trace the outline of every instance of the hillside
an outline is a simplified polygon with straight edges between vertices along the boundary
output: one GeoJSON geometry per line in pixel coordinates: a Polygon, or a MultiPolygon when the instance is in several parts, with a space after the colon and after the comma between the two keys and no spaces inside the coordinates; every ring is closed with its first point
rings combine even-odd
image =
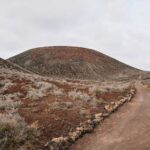
{"type": "Polygon", "coordinates": [[[0,68],[0,150],[51,150],[61,150],[66,149],[73,143],[83,135],[87,133],[92,132],[95,127],[106,117],[110,114],[129,99],[132,95],[131,91],[132,83],[126,82],[100,82],[77,80],[68,80],[62,79],[58,80],[44,77],[38,75],[21,72],[17,71],[13,69],[8,69],[0,68]],[[61,143],[56,143],[59,139],[64,139],[59,142],[61,143]],[[82,129],[78,133],[77,129],[82,129]]]}
{"type": "Polygon", "coordinates": [[[79,139],[86,134],[94,131],[95,127],[104,123],[111,114],[119,109],[124,104],[130,101],[136,93],[135,84],[136,80],[112,80],[98,81],[102,79],[113,79],[121,77],[127,77],[132,76],[132,79],[138,76],[138,82],[140,79],[144,86],[150,88],[149,75],[147,72],[142,77],[142,74],[138,74],[140,71],[111,58],[101,53],[89,49],[70,47],[48,47],[42,48],[32,49],[7,60],[0,59],[0,138],[0,150],[28,150],[26,149],[35,150],[66,150],[79,139]],[[78,80],[81,79],[93,79],[97,81],[89,80],[78,80]],[[36,73],[28,72],[25,68],[36,73]]]}
{"type": "Polygon", "coordinates": [[[54,47],[42,47],[29,50],[22,53],[9,59],[9,61],[10,61],[17,64],[26,69],[38,74],[46,76],[56,77],[60,78],[83,79],[90,79],[97,80],[108,79],[112,79],[122,77],[126,77],[131,76],[136,74],[140,71],[136,69],[118,61],[114,59],[99,52],[90,49],[75,47],[56,46],[54,47]]]}
{"type": "Polygon", "coordinates": [[[18,65],[11,62],[3,59],[1,57],[0,59],[0,69],[5,69],[14,70],[27,73],[31,72],[29,71],[28,71],[25,69],[19,66],[18,65]]]}

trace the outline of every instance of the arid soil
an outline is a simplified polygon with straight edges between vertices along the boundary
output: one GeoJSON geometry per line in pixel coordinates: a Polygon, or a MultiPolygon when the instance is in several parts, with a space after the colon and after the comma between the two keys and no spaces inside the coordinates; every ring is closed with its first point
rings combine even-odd
{"type": "Polygon", "coordinates": [[[148,115],[150,101],[148,101],[149,96],[147,88],[137,85],[138,92],[135,99],[130,103],[129,101],[133,98],[136,90],[134,84],[136,79],[143,79],[143,85],[150,87],[146,80],[150,79],[148,74],[144,72],[120,62],[110,57],[96,51],[89,49],[74,47],[44,47],[29,50],[8,60],[4,60],[0,58],[0,150],[53,150],[59,150],[66,149],[73,144],[75,144],[70,148],[73,150],[107,150],[111,149],[118,150],[147,150],[147,146],[150,149],[148,142],[150,142],[149,137],[150,134],[148,130],[150,123],[146,120],[150,119],[148,115]],[[94,129],[98,124],[102,124],[95,130],[94,134],[87,135],[85,134],[93,132],[94,129]],[[124,104],[123,109],[119,109],[118,113],[111,114],[124,104]],[[130,104],[125,104],[127,101],[130,104]]]}
{"type": "Polygon", "coordinates": [[[144,86],[137,84],[137,93],[135,98],[129,103],[125,105],[115,113],[105,120],[102,125],[101,125],[96,129],[94,133],[85,136],[81,139],[74,145],[69,149],[72,150],[149,150],[150,148],[150,112],[150,89],[144,87],[144,86]]]}
{"type": "Polygon", "coordinates": [[[100,113],[104,113],[108,111],[106,107],[109,104],[117,102],[128,95],[130,91],[131,86],[131,82],[96,82],[92,81],[72,80],[67,80],[48,78],[33,74],[21,72],[16,68],[10,69],[12,65],[8,63],[6,66],[4,62],[4,64],[0,66],[0,144],[0,150],[9,150],[10,148],[13,150],[20,150],[21,148],[24,150],[28,149],[32,150],[37,149],[45,149],[44,145],[49,141],[54,138],[62,136],[67,136],[70,132],[74,132],[75,129],[82,123],[90,119],[92,119],[95,114],[100,113]],[[36,146],[33,144],[36,143],[36,146]]]}

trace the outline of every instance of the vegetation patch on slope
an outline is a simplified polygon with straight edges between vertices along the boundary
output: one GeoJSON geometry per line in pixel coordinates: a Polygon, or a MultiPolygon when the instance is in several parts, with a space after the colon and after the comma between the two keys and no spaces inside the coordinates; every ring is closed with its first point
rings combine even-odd
{"type": "Polygon", "coordinates": [[[0,142],[8,143],[0,149],[8,149],[11,147],[16,150],[23,149],[49,149],[49,147],[45,147],[46,143],[54,138],[68,136],[68,134],[74,132],[79,125],[94,118],[92,117],[99,113],[107,113],[109,109],[109,104],[114,104],[124,97],[130,94],[130,83],[126,82],[99,82],[76,80],[62,80],[43,77],[37,75],[29,74],[13,70],[10,71],[9,69],[3,68],[0,73],[0,112],[1,118],[0,125],[1,131],[0,142]]]}

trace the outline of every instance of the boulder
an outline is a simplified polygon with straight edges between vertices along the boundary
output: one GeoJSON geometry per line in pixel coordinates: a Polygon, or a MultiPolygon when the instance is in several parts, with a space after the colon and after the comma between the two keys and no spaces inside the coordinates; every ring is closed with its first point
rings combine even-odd
{"type": "Polygon", "coordinates": [[[102,117],[102,113],[99,113],[94,115],[95,119],[98,119],[102,117]]]}
{"type": "Polygon", "coordinates": [[[71,132],[70,131],[69,136],[72,140],[74,142],[80,137],[82,133],[80,132],[82,131],[74,131],[76,132],[71,132]]]}
{"type": "Polygon", "coordinates": [[[59,137],[57,138],[53,138],[51,141],[55,143],[59,143],[58,144],[63,142],[64,141],[64,137],[59,137]]]}
{"type": "Polygon", "coordinates": [[[105,110],[109,113],[112,113],[114,111],[113,106],[114,105],[106,105],[104,106],[105,110]]]}
{"type": "Polygon", "coordinates": [[[111,114],[107,113],[104,113],[103,112],[102,117],[107,117],[111,114]]]}
{"type": "Polygon", "coordinates": [[[77,126],[76,131],[80,131],[83,132],[84,130],[84,128],[82,127],[78,127],[77,126]]]}
{"type": "Polygon", "coordinates": [[[95,118],[93,121],[95,125],[97,125],[103,120],[102,116],[101,118],[95,118]]]}

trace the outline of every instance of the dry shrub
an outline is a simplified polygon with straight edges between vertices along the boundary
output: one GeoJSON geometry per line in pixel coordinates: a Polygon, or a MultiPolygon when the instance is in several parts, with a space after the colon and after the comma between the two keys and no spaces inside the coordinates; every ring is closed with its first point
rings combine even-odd
{"type": "Polygon", "coordinates": [[[57,96],[63,96],[64,94],[63,90],[58,88],[56,88],[52,90],[51,93],[52,95],[57,96]]]}
{"type": "Polygon", "coordinates": [[[4,86],[1,86],[0,91],[1,94],[5,93],[3,92],[9,89],[8,88],[12,87],[13,85],[14,87],[14,83],[11,82],[11,80],[6,79],[1,81],[0,80],[0,84],[4,86]]]}
{"type": "Polygon", "coordinates": [[[2,150],[20,150],[22,146],[23,147],[25,148],[22,150],[28,149],[26,148],[32,145],[32,140],[37,136],[37,132],[34,131],[36,130],[30,130],[32,129],[28,128],[24,121],[19,115],[20,114],[0,114],[0,148],[2,150]]]}
{"type": "Polygon", "coordinates": [[[7,110],[12,109],[16,109],[20,107],[21,103],[20,101],[13,102],[12,100],[2,100],[4,101],[0,100],[0,110],[7,110]]]}
{"type": "Polygon", "coordinates": [[[32,99],[33,100],[37,100],[43,97],[49,95],[47,94],[51,94],[57,96],[63,95],[63,93],[62,89],[57,88],[56,86],[50,83],[41,81],[39,82],[34,82],[32,85],[28,85],[26,88],[26,89],[28,92],[26,98],[32,99]]]}
{"type": "Polygon", "coordinates": [[[37,100],[47,95],[48,89],[49,91],[52,87],[52,84],[51,84],[44,82],[35,82],[31,85],[28,85],[26,88],[27,92],[28,90],[26,97],[27,98],[34,100],[37,100]]]}
{"type": "Polygon", "coordinates": [[[68,94],[68,96],[74,99],[74,100],[79,99],[77,100],[82,100],[86,102],[90,100],[90,96],[87,94],[83,92],[74,90],[72,92],[71,90],[68,94]]]}

